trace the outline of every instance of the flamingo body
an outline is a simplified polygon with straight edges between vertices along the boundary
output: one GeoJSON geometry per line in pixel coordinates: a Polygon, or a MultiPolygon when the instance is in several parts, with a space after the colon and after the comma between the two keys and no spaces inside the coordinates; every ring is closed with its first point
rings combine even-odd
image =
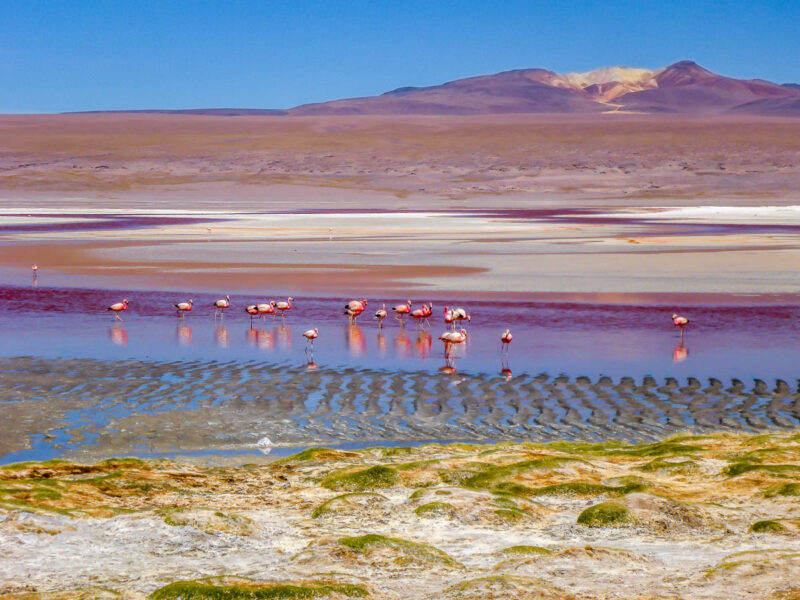
{"type": "Polygon", "coordinates": [[[123,321],[119,315],[120,312],[127,310],[128,306],[128,301],[129,300],[125,299],[121,302],[115,303],[107,307],[106,311],[111,311],[115,313],[115,320],[123,321]]]}
{"type": "Polygon", "coordinates": [[[177,310],[177,314],[182,318],[184,312],[188,312],[192,310],[193,306],[193,299],[191,299],[187,302],[180,302],[175,304],[174,306],[177,310]]]}

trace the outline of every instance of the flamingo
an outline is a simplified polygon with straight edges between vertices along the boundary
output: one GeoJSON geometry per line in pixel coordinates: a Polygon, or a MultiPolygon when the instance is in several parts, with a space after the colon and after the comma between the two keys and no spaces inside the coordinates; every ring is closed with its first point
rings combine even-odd
{"type": "Polygon", "coordinates": [[[446,325],[450,327],[454,332],[455,328],[455,318],[454,311],[445,306],[444,309],[444,320],[446,325]]]}
{"type": "Polygon", "coordinates": [[[385,319],[387,315],[387,312],[385,308],[385,302],[382,306],[382,308],[377,310],[374,315],[377,320],[378,318],[379,324],[379,328],[383,329],[382,328],[383,319],[385,319]]]}
{"type": "Polygon", "coordinates": [[[349,319],[350,325],[355,325],[357,317],[364,311],[366,307],[368,302],[365,298],[361,300],[352,300],[345,306],[345,310],[343,314],[347,315],[349,319]]]}
{"type": "Polygon", "coordinates": [[[38,270],[38,266],[35,264],[34,263],[31,267],[31,269],[35,275],[38,270]]]}
{"type": "Polygon", "coordinates": [[[411,313],[411,317],[418,320],[417,321],[421,328],[423,320],[430,326],[428,319],[432,313],[432,303],[429,302],[427,305],[423,304],[422,308],[413,310],[411,313]]]}
{"type": "Polygon", "coordinates": [[[257,305],[249,305],[245,308],[245,312],[249,315],[250,315],[250,320],[252,326],[252,321],[254,316],[259,315],[259,310],[257,305]]]}
{"type": "Polygon", "coordinates": [[[276,303],[273,301],[266,303],[260,303],[256,305],[260,320],[261,319],[265,319],[265,315],[269,314],[273,314],[273,321],[275,317],[275,313],[276,303]]]}
{"type": "Polygon", "coordinates": [[[463,320],[471,321],[471,316],[467,313],[465,309],[461,308],[457,308],[452,310],[454,320],[459,321],[465,321],[463,320]]]}
{"type": "Polygon", "coordinates": [[[502,334],[501,339],[501,353],[508,353],[509,346],[513,338],[512,333],[511,335],[510,329],[506,329],[506,331],[502,334]]]}
{"type": "Polygon", "coordinates": [[[284,322],[284,317],[285,311],[293,309],[291,302],[295,299],[292,297],[288,297],[286,301],[278,301],[274,306],[280,313],[282,318],[282,322],[284,322]]]}
{"type": "Polygon", "coordinates": [[[681,344],[683,343],[683,339],[684,327],[689,324],[689,319],[685,317],[677,315],[678,314],[673,314],[672,317],[673,325],[680,328],[680,336],[681,344]]]}
{"type": "Polygon", "coordinates": [[[306,343],[306,350],[307,352],[310,346],[310,349],[313,354],[313,347],[314,341],[318,336],[318,327],[310,330],[305,331],[302,335],[306,338],[307,342],[306,343]]]}
{"type": "Polygon", "coordinates": [[[408,300],[406,304],[402,304],[392,307],[393,312],[395,312],[395,317],[400,323],[404,327],[403,315],[411,313],[411,300],[408,300]]]}
{"type": "Polygon", "coordinates": [[[121,302],[115,303],[107,307],[106,311],[113,311],[115,316],[115,320],[123,321],[123,319],[119,316],[119,312],[127,310],[128,306],[128,301],[129,300],[125,299],[121,302]]]}
{"type": "Polygon", "coordinates": [[[216,319],[218,312],[224,319],[224,310],[230,307],[230,296],[226,295],[225,299],[218,300],[214,303],[215,309],[214,318],[216,319]]]}
{"type": "Polygon", "coordinates": [[[466,330],[462,329],[460,331],[454,332],[448,331],[440,335],[438,339],[444,342],[445,346],[445,357],[449,358],[451,353],[451,349],[453,345],[464,343],[467,338],[467,334],[466,330]]]}
{"type": "Polygon", "coordinates": [[[177,310],[177,314],[182,320],[183,316],[183,313],[191,311],[193,306],[193,299],[190,299],[189,302],[180,302],[174,305],[177,310]]]}

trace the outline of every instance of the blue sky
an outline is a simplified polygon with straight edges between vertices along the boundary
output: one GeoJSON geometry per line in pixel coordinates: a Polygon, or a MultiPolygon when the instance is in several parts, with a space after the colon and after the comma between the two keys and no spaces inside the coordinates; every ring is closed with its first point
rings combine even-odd
{"type": "Polygon", "coordinates": [[[335,98],[374,94],[405,85],[430,85],[466,76],[524,67],[542,67],[560,71],[580,71],[608,65],[659,67],[687,57],[714,71],[737,77],[759,77],[780,82],[800,82],[800,0],[638,1],[401,1],[236,1],[86,1],[0,0],[0,112],[49,112],[107,109],[230,107],[278,108],[335,98]]]}

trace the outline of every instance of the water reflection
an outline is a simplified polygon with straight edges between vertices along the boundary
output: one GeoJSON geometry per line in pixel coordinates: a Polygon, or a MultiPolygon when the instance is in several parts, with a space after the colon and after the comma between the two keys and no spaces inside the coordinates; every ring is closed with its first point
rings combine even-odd
{"type": "Polygon", "coordinates": [[[220,324],[215,329],[215,338],[217,346],[221,348],[227,349],[230,345],[229,332],[227,328],[220,324]]]}
{"type": "Polygon", "coordinates": [[[420,358],[426,358],[431,355],[432,345],[432,337],[428,331],[423,330],[419,332],[414,344],[415,352],[420,358]]]}
{"type": "Polygon", "coordinates": [[[127,333],[127,329],[123,328],[120,328],[118,324],[116,324],[108,330],[109,336],[112,342],[116,345],[127,346],[128,340],[127,333]]]}
{"type": "Polygon", "coordinates": [[[179,324],[176,330],[176,335],[178,344],[182,346],[187,346],[191,345],[193,335],[191,326],[185,324],[181,325],[179,324]]]}
{"type": "Polygon", "coordinates": [[[394,342],[397,355],[402,358],[408,358],[410,355],[411,345],[411,341],[409,336],[403,331],[399,331],[396,335],[394,342]]]}
{"type": "Polygon", "coordinates": [[[673,363],[677,364],[685,361],[688,357],[689,352],[688,348],[684,346],[682,342],[673,350],[673,363]]]}
{"type": "Polygon", "coordinates": [[[377,335],[377,344],[378,352],[380,357],[385,357],[387,353],[387,342],[385,336],[380,329],[377,335]]]}
{"type": "Polygon", "coordinates": [[[291,327],[282,326],[275,331],[275,335],[276,333],[278,348],[287,350],[292,348],[292,344],[291,331],[291,327]]]}
{"type": "Polygon", "coordinates": [[[349,353],[353,357],[360,357],[364,355],[366,351],[366,340],[362,330],[356,325],[347,326],[346,335],[346,341],[349,353]]]}

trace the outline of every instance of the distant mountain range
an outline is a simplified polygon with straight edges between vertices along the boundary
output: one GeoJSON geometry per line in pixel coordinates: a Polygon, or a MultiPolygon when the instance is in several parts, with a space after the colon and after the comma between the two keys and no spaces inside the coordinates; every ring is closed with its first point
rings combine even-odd
{"type": "Polygon", "coordinates": [[[286,110],[260,109],[197,109],[182,111],[135,111],[227,115],[263,114],[278,115],[465,115],[519,113],[559,113],[578,114],[616,112],[656,114],[732,114],[800,117],[800,84],[778,84],[763,80],[740,80],[716,74],[691,61],[682,61],[657,70],[622,67],[607,67],[584,73],[559,74],[545,69],[523,69],[461,79],[429,87],[402,87],[378,96],[346,99],[303,105],[286,110]]]}

